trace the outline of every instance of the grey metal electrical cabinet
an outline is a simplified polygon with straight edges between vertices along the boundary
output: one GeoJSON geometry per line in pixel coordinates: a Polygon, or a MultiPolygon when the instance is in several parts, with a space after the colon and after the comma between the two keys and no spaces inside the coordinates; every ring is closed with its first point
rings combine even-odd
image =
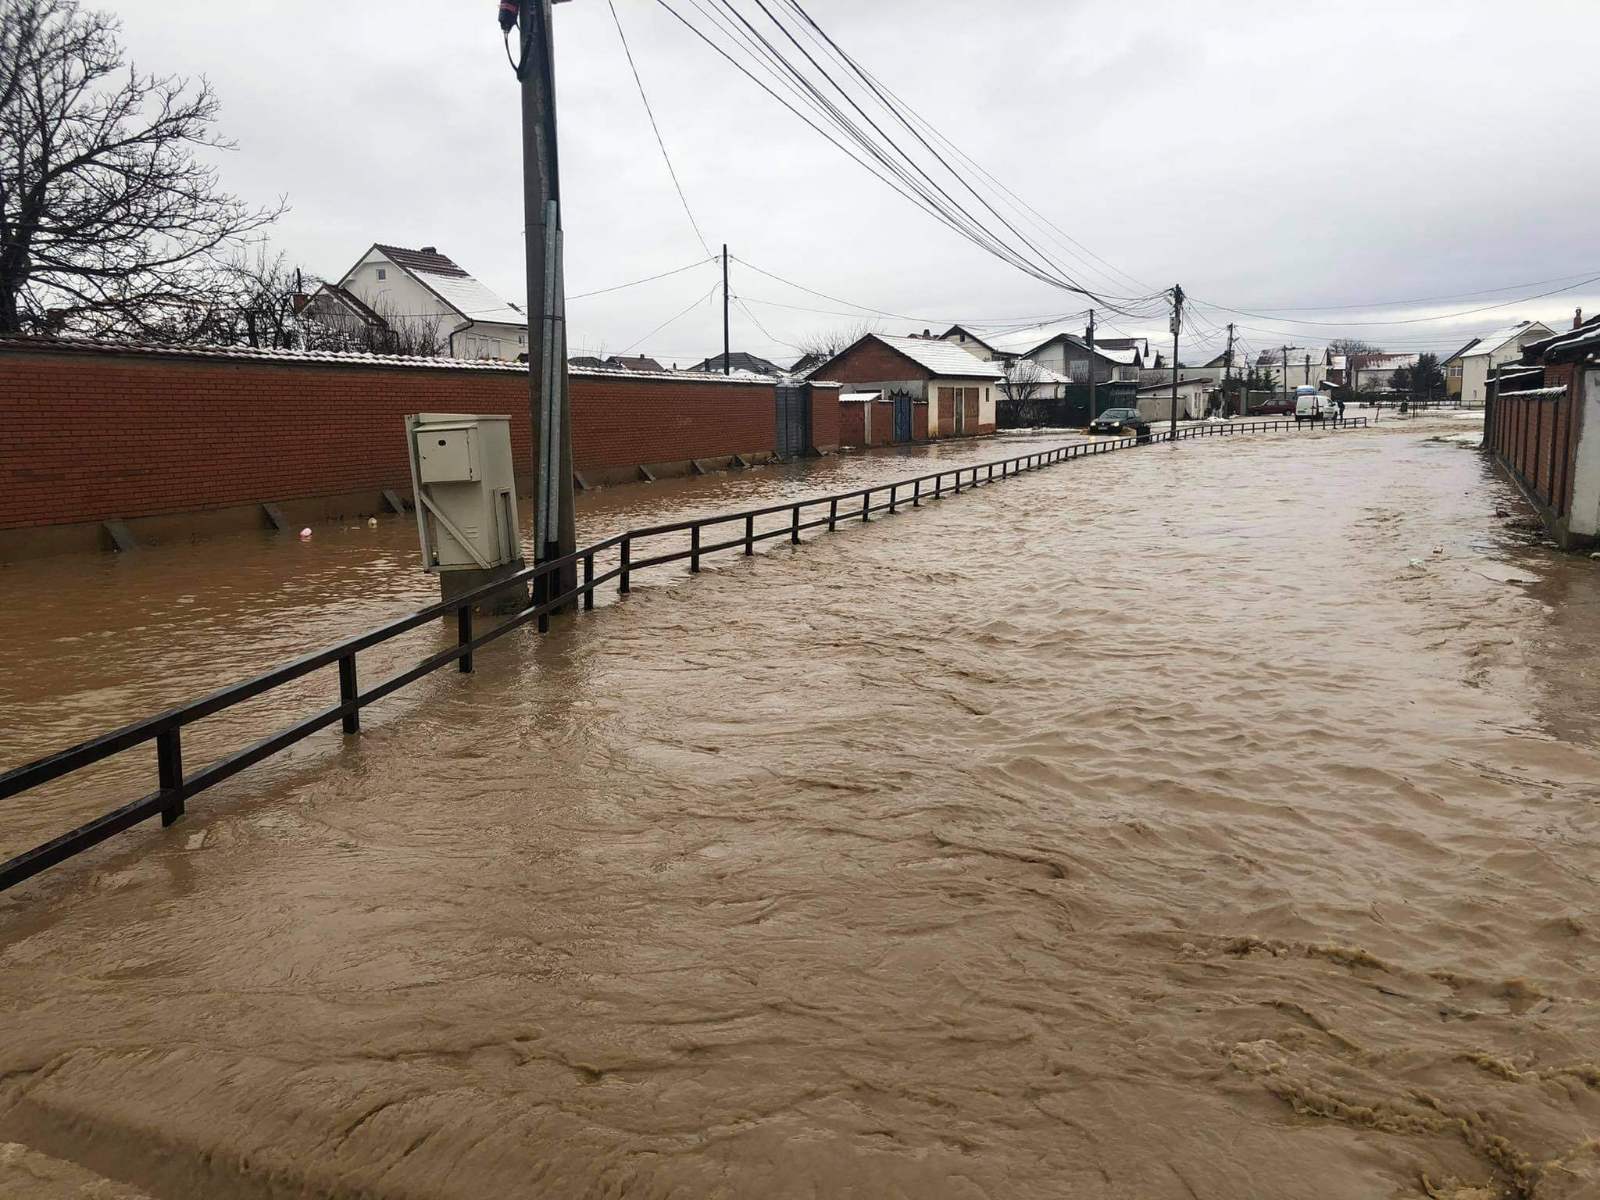
{"type": "Polygon", "coordinates": [[[419,414],[405,418],[420,540],[426,569],[431,572],[489,570],[522,561],[509,418],[497,415],[419,414]]]}

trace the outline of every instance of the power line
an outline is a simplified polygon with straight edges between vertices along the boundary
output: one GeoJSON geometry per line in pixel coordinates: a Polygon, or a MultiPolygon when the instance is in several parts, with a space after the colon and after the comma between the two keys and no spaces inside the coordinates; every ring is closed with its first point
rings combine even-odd
{"type": "Polygon", "coordinates": [[[713,259],[709,258],[679,268],[626,283],[568,297],[569,302],[617,292],[673,276],[708,265],[713,259]]]}
{"type": "Polygon", "coordinates": [[[1496,294],[1525,287],[1537,287],[1574,280],[1596,269],[1592,268],[1587,271],[1541,280],[1500,286],[1464,293],[1407,299],[1348,304],[1314,305],[1291,307],[1259,307],[1262,313],[1284,312],[1327,312],[1345,310],[1379,309],[1383,308],[1464,299],[1496,294]]]}
{"type": "Polygon", "coordinates": [[[1573,290],[1600,281],[1600,274],[1566,286],[1530,296],[1435,317],[1402,319],[1391,321],[1365,322],[1325,322],[1274,318],[1265,314],[1238,309],[1210,301],[1201,301],[1210,307],[1226,312],[1283,325],[1339,329],[1360,328],[1384,328],[1422,324],[1439,324],[1483,312],[1494,311],[1529,303],[1573,290]]]}
{"type": "Polygon", "coordinates": [[[632,350],[686,316],[692,311],[712,298],[722,286],[720,278],[708,292],[694,301],[686,308],[627,346],[621,353],[625,354],[632,350]]]}
{"type": "MultiPolygon", "coordinates": [[[[744,29],[732,26],[736,41],[776,79],[862,151],[858,155],[762,81],[707,34],[665,0],[658,0],[677,20],[780,103],[867,170],[971,242],[1013,266],[1053,286],[1093,297],[1097,303],[1122,312],[1121,303],[1137,302],[1135,297],[1101,297],[1075,280],[994,209],[915,129],[911,129],[947,173],[957,178],[1005,225],[1015,239],[1038,256],[1031,259],[975,216],[885,130],[832,74],[802,45],[791,30],[763,0],[754,0],[768,20],[806,59],[815,71],[871,129],[871,134],[830,99],[808,75],[785,56],[761,30],[727,0],[713,0],[744,29]]],[[[909,127],[905,117],[873,87],[877,102],[909,127]]],[[[688,0],[709,21],[712,16],[699,0],[688,0]]],[[[730,29],[720,21],[711,22],[725,36],[730,29]]]]}
{"type": "Polygon", "coordinates": [[[685,193],[666,147],[613,1],[608,0],[608,5],[639,93],[664,160],[685,213],[708,259],[712,257],[712,252],[689,205],[685,193]]]}

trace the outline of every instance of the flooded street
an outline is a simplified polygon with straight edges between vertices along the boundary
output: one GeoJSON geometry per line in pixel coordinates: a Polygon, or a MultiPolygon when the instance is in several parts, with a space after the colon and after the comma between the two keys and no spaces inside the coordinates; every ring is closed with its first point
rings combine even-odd
{"type": "MultiPolygon", "coordinates": [[[[653,571],[634,595],[541,637],[526,629],[480,655],[475,677],[439,673],[367,713],[361,739],[320,738],[197,799],[176,828],[143,827],[0,898],[0,1140],[0,1194],[30,1161],[72,1164],[24,1196],[77,1196],[76,1170],[156,1198],[788,1197],[1563,1200],[1600,1195],[1600,820],[1600,564],[1527,545],[1494,516],[1514,495],[1449,429],[1386,423],[1373,431],[1213,440],[1081,460],[750,560],[718,557],[699,578],[653,571]]],[[[319,532],[308,547],[241,538],[121,560],[63,560],[0,571],[56,602],[4,615],[0,763],[13,764],[430,601],[409,522],[319,532]]],[[[921,451],[601,493],[585,498],[579,536],[935,470],[921,451]]],[[[142,760],[8,814],[2,855],[151,785],[142,760]]],[[[992,442],[937,450],[943,464],[1012,454],[992,442]]],[[[244,710],[210,732],[221,746],[251,735],[244,710]]]]}

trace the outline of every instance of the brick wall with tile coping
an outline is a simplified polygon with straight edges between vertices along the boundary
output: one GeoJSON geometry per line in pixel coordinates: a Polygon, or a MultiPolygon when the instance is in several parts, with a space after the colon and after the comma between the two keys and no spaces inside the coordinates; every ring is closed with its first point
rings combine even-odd
{"type": "MultiPolygon", "coordinates": [[[[16,346],[0,348],[0,531],[209,510],[308,497],[410,490],[402,418],[410,412],[510,413],[517,461],[529,461],[529,418],[526,373],[511,367],[357,361],[290,355],[117,351],[88,347],[16,346]]],[[[604,476],[656,464],[771,455],[775,448],[775,401],[771,382],[573,372],[571,383],[575,467],[581,473],[604,476]]],[[[837,437],[837,391],[819,387],[818,444],[837,437]]]]}

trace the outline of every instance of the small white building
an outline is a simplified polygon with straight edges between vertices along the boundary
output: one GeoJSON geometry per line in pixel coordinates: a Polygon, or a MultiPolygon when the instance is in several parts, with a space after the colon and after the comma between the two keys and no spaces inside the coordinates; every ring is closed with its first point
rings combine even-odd
{"type": "Polygon", "coordinates": [[[527,316],[518,306],[502,299],[434,246],[414,250],[375,243],[335,285],[327,286],[311,298],[307,315],[328,324],[349,323],[354,320],[371,327],[407,328],[430,334],[446,357],[469,360],[496,359],[514,362],[528,353],[527,316]]]}
{"type": "Polygon", "coordinates": [[[1554,336],[1555,331],[1539,321],[1521,321],[1478,339],[1454,355],[1443,364],[1449,394],[1459,394],[1462,407],[1485,407],[1489,382],[1495,368],[1519,361],[1524,346],[1554,336]]]}
{"type": "MultiPolygon", "coordinates": [[[[1199,420],[1207,415],[1217,385],[1207,377],[1195,378],[1180,378],[1177,384],[1177,416],[1179,420],[1199,420]]],[[[1169,378],[1168,382],[1148,384],[1137,390],[1137,408],[1141,416],[1152,421],[1171,419],[1173,386],[1169,378]]]]}

